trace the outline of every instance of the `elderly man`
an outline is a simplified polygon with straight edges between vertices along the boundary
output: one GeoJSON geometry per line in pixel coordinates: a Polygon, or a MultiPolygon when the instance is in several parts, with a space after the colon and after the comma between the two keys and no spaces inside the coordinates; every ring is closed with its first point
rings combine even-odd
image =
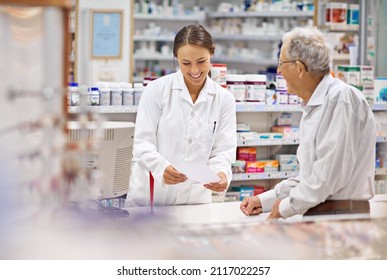
{"type": "Polygon", "coordinates": [[[268,220],[290,217],[297,214],[309,215],[351,213],[369,213],[369,201],[374,195],[375,138],[376,132],[374,116],[363,95],[357,89],[330,75],[331,56],[329,47],[322,33],[316,29],[308,28],[296,28],[284,35],[277,70],[286,80],[289,92],[294,93],[302,99],[302,116],[300,124],[300,142],[297,152],[300,169],[299,176],[285,180],[276,185],[274,189],[257,196],[245,198],[240,205],[241,211],[246,215],[253,215],[271,211],[268,220]]]}

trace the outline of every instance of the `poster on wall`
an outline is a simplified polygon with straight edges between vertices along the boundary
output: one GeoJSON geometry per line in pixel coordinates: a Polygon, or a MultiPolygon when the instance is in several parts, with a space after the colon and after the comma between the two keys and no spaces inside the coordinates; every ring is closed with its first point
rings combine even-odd
{"type": "Polygon", "coordinates": [[[122,38],[123,10],[91,10],[91,59],[121,59],[122,53],[122,38]]]}

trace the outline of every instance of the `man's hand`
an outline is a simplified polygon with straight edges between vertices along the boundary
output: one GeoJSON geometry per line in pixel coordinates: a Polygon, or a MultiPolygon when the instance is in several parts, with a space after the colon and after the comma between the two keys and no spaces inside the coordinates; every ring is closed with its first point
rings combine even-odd
{"type": "Polygon", "coordinates": [[[245,197],[241,203],[240,206],[241,211],[247,216],[252,215],[257,215],[261,213],[262,213],[262,207],[261,202],[258,196],[253,196],[251,197],[245,197]]]}
{"type": "Polygon", "coordinates": [[[221,181],[212,183],[204,184],[204,187],[211,190],[212,191],[217,192],[221,192],[227,190],[228,184],[227,178],[223,171],[216,174],[220,177],[221,181]]]}
{"type": "Polygon", "coordinates": [[[163,179],[165,184],[171,184],[169,185],[181,183],[186,181],[187,179],[187,177],[183,174],[178,171],[171,165],[169,165],[164,171],[163,175],[163,179]]]}
{"type": "Polygon", "coordinates": [[[267,221],[274,221],[280,219],[278,218],[283,218],[280,213],[279,210],[279,208],[280,200],[276,200],[273,205],[271,212],[267,218],[267,221]]]}

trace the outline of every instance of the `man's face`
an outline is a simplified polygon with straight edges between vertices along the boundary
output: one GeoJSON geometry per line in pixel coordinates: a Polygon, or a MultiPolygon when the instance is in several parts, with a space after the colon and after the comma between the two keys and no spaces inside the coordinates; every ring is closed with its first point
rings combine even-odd
{"type": "Polygon", "coordinates": [[[287,41],[282,45],[281,49],[278,66],[277,67],[277,73],[281,74],[283,76],[287,83],[288,93],[290,93],[297,94],[297,90],[296,83],[299,80],[298,75],[298,66],[295,60],[288,59],[286,56],[286,50],[288,45],[287,41]]]}

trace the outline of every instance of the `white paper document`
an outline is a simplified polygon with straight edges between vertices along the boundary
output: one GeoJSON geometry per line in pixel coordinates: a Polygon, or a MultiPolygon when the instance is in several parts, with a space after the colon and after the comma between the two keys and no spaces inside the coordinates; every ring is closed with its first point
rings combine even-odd
{"type": "Polygon", "coordinates": [[[196,162],[190,163],[181,163],[173,164],[173,167],[177,170],[185,175],[190,179],[194,181],[199,182],[204,184],[209,183],[219,182],[220,178],[204,163],[196,162]]]}

